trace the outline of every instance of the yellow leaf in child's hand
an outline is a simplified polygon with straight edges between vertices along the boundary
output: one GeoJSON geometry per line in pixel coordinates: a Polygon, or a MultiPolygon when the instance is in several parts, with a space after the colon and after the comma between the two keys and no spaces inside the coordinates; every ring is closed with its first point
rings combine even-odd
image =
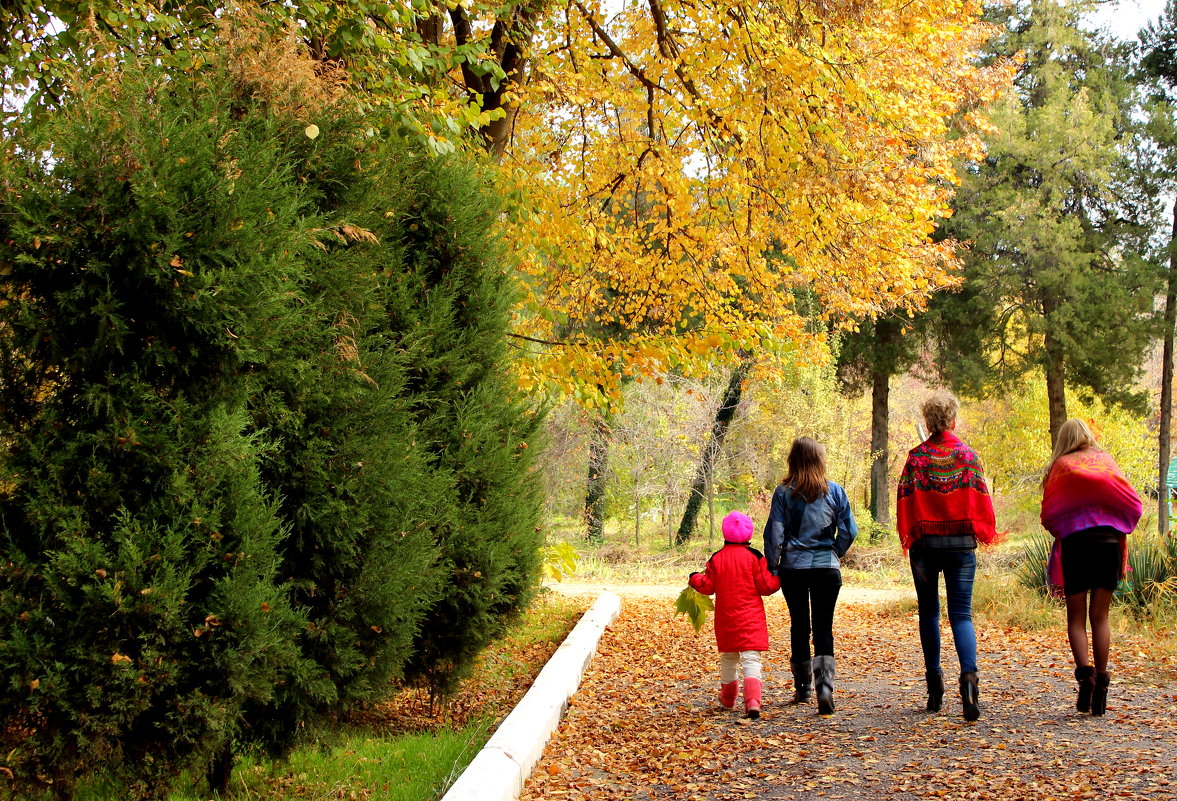
{"type": "Polygon", "coordinates": [[[676,614],[686,614],[697,632],[701,629],[706,620],[706,612],[715,608],[711,599],[688,586],[681,592],[676,601],[676,614]]]}

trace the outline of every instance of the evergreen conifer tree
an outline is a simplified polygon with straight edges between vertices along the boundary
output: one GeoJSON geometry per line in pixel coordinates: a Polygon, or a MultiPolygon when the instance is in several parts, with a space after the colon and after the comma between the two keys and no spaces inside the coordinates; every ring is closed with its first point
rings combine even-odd
{"type": "MultiPolygon", "coordinates": [[[[1147,172],[1154,194],[1172,194],[1177,187],[1177,66],[1177,1],[1169,0],[1163,13],[1141,30],[1142,55],[1140,69],[1146,94],[1147,134],[1153,146],[1150,168],[1147,172]]],[[[1163,534],[1169,530],[1173,490],[1168,481],[1171,444],[1175,329],[1177,325],[1177,201],[1172,201],[1167,250],[1157,261],[1164,265],[1165,300],[1162,317],[1162,368],[1158,433],[1158,529],[1163,534]]]]}
{"type": "Polygon", "coordinates": [[[274,348],[299,311],[287,288],[298,281],[293,253],[311,245],[300,229],[296,189],[281,142],[291,124],[246,96],[228,97],[132,66],[89,82],[38,134],[7,141],[0,166],[0,468],[0,653],[5,685],[0,701],[0,734],[17,787],[69,799],[79,775],[104,770],[125,780],[128,798],[157,798],[188,767],[200,768],[235,736],[245,705],[267,700],[301,661],[294,640],[304,621],[276,579],[284,525],[257,468],[265,443],[250,431],[247,372],[274,348]]]}
{"type": "Polygon", "coordinates": [[[0,656],[9,683],[0,699],[0,735],[21,786],[69,798],[83,769],[119,776],[135,797],[157,798],[183,769],[207,770],[214,790],[228,782],[235,742],[282,753],[308,724],[388,691],[391,677],[424,678],[437,693],[450,691],[481,649],[530,598],[538,581],[541,497],[532,462],[540,419],[513,391],[503,337],[516,294],[504,246],[493,235],[501,209],[478,170],[457,158],[435,161],[381,136],[297,48],[247,23],[224,26],[215,58],[187,73],[168,72],[147,56],[102,72],[25,139],[10,141],[4,155],[0,214],[0,535],[5,567],[0,577],[0,656]]]}
{"type": "Polygon", "coordinates": [[[1065,388],[1069,385],[1121,404],[1140,407],[1144,399],[1132,388],[1153,330],[1152,309],[1156,273],[1141,257],[1148,228],[1137,223],[1121,192],[1132,123],[1129,110],[1131,87],[1126,78],[1126,50],[1080,28],[1080,15],[1090,4],[1082,1],[1023,0],[998,9],[1005,32],[993,45],[997,55],[1025,54],[1013,91],[994,111],[993,122],[1002,132],[989,141],[987,158],[966,174],[947,233],[974,244],[965,255],[967,281],[972,288],[963,301],[940,307],[941,315],[959,311],[962,316],[944,320],[946,372],[976,384],[978,376],[989,386],[1041,368],[1047,384],[1052,439],[1066,417],[1065,388]],[[969,337],[979,329],[987,335],[983,357],[974,349],[952,346],[957,332],[969,337]],[[986,359],[986,370],[978,372],[974,367],[986,359]],[[953,361],[975,362],[972,366],[953,365],[953,361]]]}
{"type": "Polygon", "coordinates": [[[428,444],[430,464],[447,487],[431,506],[428,523],[437,541],[446,587],[424,619],[408,669],[411,675],[425,680],[434,694],[447,694],[468,671],[475,657],[534,596],[540,567],[542,493],[535,465],[541,417],[518,395],[507,372],[508,358],[504,336],[517,292],[503,243],[490,236],[502,208],[477,173],[458,171],[443,161],[424,165],[420,180],[406,186],[408,205],[404,221],[405,276],[401,286],[411,300],[391,324],[422,346],[407,379],[420,434],[428,444]]]}

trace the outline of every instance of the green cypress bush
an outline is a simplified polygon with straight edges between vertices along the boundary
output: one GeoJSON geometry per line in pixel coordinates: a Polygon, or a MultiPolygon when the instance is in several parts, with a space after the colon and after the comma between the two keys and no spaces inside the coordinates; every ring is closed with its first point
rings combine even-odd
{"type": "Polygon", "coordinates": [[[289,525],[280,577],[292,587],[292,601],[310,617],[299,639],[302,652],[314,662],[315,670],[294,678],[272,703],[252,711],[250,737],[272,753],[282,753],[310,720],[344,712],[356,703],[387,695],[390,679],[401,678],[424,612],[443,592],[431,526],[433,511],[448,489],[426,460],[426,443],[413,418],[404,376],[417,351],[389,321],[391,305],[408,300],[392,291],[402,271],[399,241],[401,190],[420,158],[393,144],[364,139],[358,119],[345,115],[335,119],[321,118],[318,144],[304,174],[323,249],[308,256],[308,281],[304,291],[307,317],[314,320],[286,342],[280,354],[254,377],[251,410],[256,426],[273,437],[274,447],[263,463],[264,480],[279,493],[282,515],[289,525]]]}
{"type": "Polygon", "coordinates": [[[495,232],[500,211],[486,177],[456,158],[438,162],[378,136],[289,40],[269,40],[248,25],[224,30],[211,62],[183,74],[164,72],[147,57],[100,76],[32,137],[6,143],[0,175],[0,655],[6,683],[0,698],[0,741],[20,787],[70,798],[80,773],[106,772],[125,783],[130,798],[158,798],[184,769],[207,770],[214,790],[226,785],[235,750],[256,746],[280,755],[308,725],[386,692],[392,678],[424,679],[438,694],[451,690],[478,652],[531,597],[538,574],[540,492],[532,462],[540,419],[515,394],[506,373],[504,334],[514,298],[512,276],[495,232]]]}
{"type": "Polygon", "coordinates": [[[290,255],[310,243],[300,232],[299,197],[281,142],[281,121],[198,87],[176,85],[149,70],[129,69],[89,85],[36,136],[7,141],[0,170],[0,487],[0,663],[6,689],[0,696],[0,736],[16,786],[69,799],[80,774],[106,771],[125,780],[128,798],[158,798],[186,767],[202,767],[235,736],[244,707],[266,701],[301,662],[294,641],[305,619],[276,580],[285,525],[257,467],[266,443],[250,430],[246,377],[297,321],[298,304],[287,289],[300,280],[290,255]],[[246,116],[257,129],[244,134],[246,116]]]}
{"type": "Polygon", "coordinates": [[[541,416],[523,402],[507,374],[506,332],[516,291],[503,243],[494,236],[502,209],[477,172],[455,170],[447,162],[424,164],[420,180],[408,186],[403,242],[407,265],[400,289],[410,297],[402,317],[393,320],[419,348],[407,380],[421,432],[429,444],[429,462],[449,487],[436,505],[429,521],[440,549],[447,589],[427,613],[409,667],[409,676],[425,681],[435,696],[452,692],[483,647],[501,632],[503,625],[532,599],[540,568],[542,494],[534,464],[541,416]]]}

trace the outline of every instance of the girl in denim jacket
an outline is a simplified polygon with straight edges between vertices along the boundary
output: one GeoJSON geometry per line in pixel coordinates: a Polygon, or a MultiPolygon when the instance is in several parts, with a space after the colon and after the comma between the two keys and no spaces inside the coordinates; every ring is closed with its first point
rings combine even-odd
{"type": "Polygon", "coordinates": [[[778,576],[791,618],[791,664],[795,687],[794,704],[809,701],[811,684],[816,685],[819,714],[834,713],[833,693],[835,673],[833,638],[833,615],[841,585],[840,558],[846,553],[857,534],[857,528],[844,488],[826,477],[825,450],[817,441],[809,437],[800,437],[793,443],[788,458],[788,473],[774,493],[769,517],[764,530],[764,550],[771,571],[778,576]],[[810,639],[812,631],[813,655],[810,659],[810,639]]]}

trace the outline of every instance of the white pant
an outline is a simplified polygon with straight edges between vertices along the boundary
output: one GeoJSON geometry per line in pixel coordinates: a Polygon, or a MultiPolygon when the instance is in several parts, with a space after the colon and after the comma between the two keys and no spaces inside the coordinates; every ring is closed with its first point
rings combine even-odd
{"type": "Polygon", "coordinates": [[[761,651],[742,651],[740,652],[721,652],[719,656],[719,663],[721,684],[726,684],[739,679],[738,667],[742,667],[743,678],[762,679],[761,651]]]}

